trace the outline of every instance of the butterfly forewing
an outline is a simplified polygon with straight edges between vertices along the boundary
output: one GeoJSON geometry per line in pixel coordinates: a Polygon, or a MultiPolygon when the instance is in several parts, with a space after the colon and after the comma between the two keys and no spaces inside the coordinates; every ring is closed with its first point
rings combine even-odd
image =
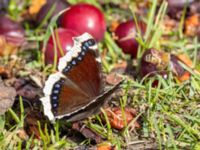
{"type": "Polygon", "coordinates": [[[98,63],[95,59],[95,57],[92,52],[93,51],[88,51],[83,58],[81,62],[77,62],[76,66],[72,67],[72,69],[68,72],[64,72],[63,70],[63,74],[67,76],[66,77],[72,81],[84,91],[91,97],[94,97],[100,94],[101,90],[101,76],[100,78],[101,73],[98,63]]]}
{"type": "Polygon", "coordinates": [[[94,43],[90,42],[90,39],[88,39],[84,41],[78,46],[73,48],[72,50],[76,55],[70,59],[67,59],[67,56],[62,58],[61,58],[59,63],[66,63],[66,65],[59,70],[70,80],[79,87],[92,98],[93,98],[98,95],[102,92],[102,79],[101,75],[102,75],[101,71],[101,67],[99,59],[98,51],[96,49],[97,48],[96,43],[94,43]],[[95,49],[91,49],[94,48],[96,48],[95,49]]]}

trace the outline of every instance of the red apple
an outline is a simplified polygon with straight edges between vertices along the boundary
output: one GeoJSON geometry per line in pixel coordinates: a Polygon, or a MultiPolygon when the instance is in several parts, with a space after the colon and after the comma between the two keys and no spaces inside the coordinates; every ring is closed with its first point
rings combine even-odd
{"type": "Polygon", "coordinates": [[[38,13],[36,18],[36,22],[39,24],[43,21],[46,16],[49,15],[49,14],[51,10],[51,9],[55,8],[54,9],[50,15],[48,19],[49,20],[54,16],[58,14],[61,11],[69,7],[71,5],[65,0],[47,0],[46,4],[42,7],[38,13]]]}
{"type": "Polygon", "coordinates": [[[103,39],[105,31],[106,31],[106,25],[103,13],[97,8],[94,6],[89,4],[81,3],[83,4],[78,4],[73,6],[67,11],[63,14],[61,21],[61,26],[67,29],[71,29],[76,31],[80,34],[82,34],[86,32],[90,33],[97,41],[99,41],[103,39]]]}
{"type": "MultiPolygon", "coordinates": [[[[165,79],[168,78],[167,68],[168,70],[169,68],[176,80],[177,78],[179,82],[181,82],[189,80],[190,76],[190,73],[183,68],[180,63],[180,62],[188,66],[188,67],[192,67],[193,65],[191,60],[185,55],[176,55],[167,53],[163,51],[159,51],[154,49],[148,49],[150,50],[146,50],[142,57],[141,61],[141,65],[140,72],[142,77],[146,76],[147,75],[150,77],[152,77],[159,74],[160,75],[165,79]]],[[[158,84],[158,80],[156,80],[153,82],[153,86],[157,86],[158,84]]]]}
{"type": "MultiPolygon", "coordinates": [[[[115,31],[115,35],[117,39],[116,41],[119,47],[122,48],[122,49],[125,54],[130,54],[134,59],[137,55],[138,46],[138,42],[135,40],[137,32],[136,25],[133,20],[130,20],[126,22],[120,24],[115,31]]],[[[139,22],[138,25],[140,29],[142,34],[144,33],[146,29],[146,25],[142,22],[139,22]]]]}
{"type": "Polygon", "coordinates": [[[22,45],[25,40],[24,35],[25,37],[25,33],[24,30],[21,25],[17,22],[16,22],[5,16],[0,16],[0,36],[2,36],[7,40],[5,41],[13,44],[17,46],[18,46],[22,45]]]}
{"type": "Polygon", "coordinates": [[[72,48],[73,44],[73,42],[72,38],[78,35],[78,33],[72,30],[60,28],[59,28],[54,31],[55,43],[52,35],[47,42],[46,48],[44,53],[45,55],[45,60],[46,64],[53,64],[54,62],[54,56],[56,56],[58,62],[60,57],[61,57],[72,48]],[[53,48],[56,46],[56,49],[53,48]]]}
{"type": "Polygon", "coordinates": [[[157,75],[155,74],[159,74],[161,75],[165,78],[167,77],[166,70],[170,62],[170,55],[167,53],[163,51],[159,51],[154,49],[148,49],[150,50],[146,50],[143,55],[141,61],[141,65],[140,72],[142,76],[143,77],[147,75],[152,76],[157,75]]]}

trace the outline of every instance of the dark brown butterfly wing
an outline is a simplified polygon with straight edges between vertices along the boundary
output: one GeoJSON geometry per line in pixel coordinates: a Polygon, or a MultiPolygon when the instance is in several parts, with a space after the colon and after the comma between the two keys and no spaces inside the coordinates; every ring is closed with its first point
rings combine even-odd
{"type": "Polygon", "coordinates": [[[120,82],[108,90],[104,92],[100,95],[94,99],[89,103],[83,107],[82,107],[78,110],[74,112],[73,112],[68,116],[64,117],[64,119],[67,119],[69,121],[74,121],[81,120],[85,118],[87,118],[92,115],[94,114],[98,114],[100,112],[100,108],[105,104],[108,99],[109,96],[116,91],[123,82],[122,80],[121,82],[120,82]]]}
{"type": "MultiPolygon", "coordinates": [[[[58,99],[57,107],[54,108],[54,115],[57,116],[61,116],[67,114],[71,114],[69,113],[73,112],[83,106],[87,104],[90,97],[83,91],[77,86],[74,83],[67,79],[64,80],[60,82],[63,82],[62,87],[59,92],[58,99]]],[[[52,106],[54,106],[53,101],[52,102],[52,106]]]]}
{"type": "MultiPolygon", "coordinates": [[[[72,61],[68,62],[66,66],[62,71],[65,76],[75,84],[92,98],[98,95],[102,92],[102,84],[101,69],[99,64],[100,63],[96,61],[95,53],[93,50],[89,50],[83,54],[85,55],[83,56],[78,56],[77,58],[73,58],[72,61]],[[71,69],[70,69],[66,71],[65,68],[67,68],[70,66],[71,69]],[[79,57],[82,57],[81,60],[78,60],[79,57]],[[74,62],[74,66],[73,64],[74,62]]],[[[81,52],[77,55],[82,55],[81,52]]]]}
{"type": "Polygon", "coordinates": [[[44,89],[45,97],[41,98],[44,108],[44,113],[48,116],[50,120],[54,120],[56,118],[61,118],[65,117],[72,121],[82,119],[98,111],[100,106],[104,103],[106,98],[118,87],[118,85],[103,93],[103,85],[101,68],[99,55],[97,51],[97,46],[93,38],[88,34],[86,33],[74,39],[75,44],[71,50],[64,56],[60,59],[58,68],[59,72],[51,75],[46,82],[44,89]]]}

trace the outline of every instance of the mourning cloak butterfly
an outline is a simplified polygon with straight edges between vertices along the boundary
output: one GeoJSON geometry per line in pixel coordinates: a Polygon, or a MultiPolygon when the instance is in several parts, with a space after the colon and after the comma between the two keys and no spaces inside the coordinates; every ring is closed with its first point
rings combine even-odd
{"type": "Polygon", "coordinates": [[[60,58],[58,66],[58,72],[50,75],[48,79],[45,84],[43,91],[45,96],[40,99],[43,105],[44,109],[44,114],[52,121],[63,118],[63,117],[70,121],[75,121],[80,120],[86,118],[91,115],[99,112],[99,108],[105,103],[105,99],[117,89],[121,83],[121,82],[104,92],[103,78],[102,80],[101,60],[97,49],[97,45],[93,37],[89,33],[85,33],[78,37],[73,38],[74,42],[74,45],[70,51],[61,58],[60,58]]]}

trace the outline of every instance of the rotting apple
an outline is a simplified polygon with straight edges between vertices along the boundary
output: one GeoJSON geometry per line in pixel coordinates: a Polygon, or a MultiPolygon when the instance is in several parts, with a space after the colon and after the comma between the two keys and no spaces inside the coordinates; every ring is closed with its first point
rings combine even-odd
{"type": "Polygon", "coordinates": [[[142,76],[143,77],[147,75],[152,76],[153,76],[157,74],[161,74],[165,78],[167,77],[165,73],[170,61],[170,55],[167,53],[163,51],[159,51],[155,49],[149,49],[144,52],[144,53],[141,60],[141,67],[140,72],[142,76]]]}
{"type": "MultiPolygon", "coordinates": [[[[115,31],[116,41],[119,47],[123,49],[121,50],[126,54],[130,54],[134,59],[137,55],[138,47],[138,43],[136,39],[137,33],[137,29],[136,25],[133,20],[130,20],[120,24],[116,29],[115,31]]],[[[142,22],[140,22],[142,21],[138,22],[138,26],[141,31],[141,34],[144,34],[146,29],[146,25],[142,22]]]]}
{"type": "Polygon", "coordinates": [[[13,20],[12,20],[6,16],[2,15],[4,16],[0,16],[0,36],[4,37],[6,41],[6,42],[11,43],[16,46],[21,46],[25,40],[25,32],[22,26],[17,22],[13,20]]]}
{"type": "MultiPolygon", "coordinates": [[[[49,20],[54,16],[60,12],[68,8],[70,5],[67,1],[63,0],[47,0],[46,4],[41,8],[36,17],[36,21],[38,25],[39,24],[46,18],[44,17],[48,17],[47,19],[49,20]]],[[[57,22],[59,23],[60,19],[60,17],[57,22]]],[[[62,16],[63,15],[59,16],[62,17],[62,16]]]]}

